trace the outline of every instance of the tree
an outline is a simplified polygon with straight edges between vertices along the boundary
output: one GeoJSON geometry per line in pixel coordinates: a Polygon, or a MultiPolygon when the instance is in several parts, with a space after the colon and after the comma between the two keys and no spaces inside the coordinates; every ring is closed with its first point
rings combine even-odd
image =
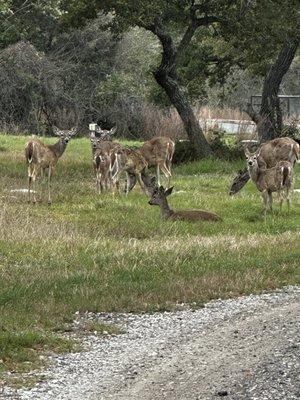
{"type": "Polygon", "coordinates": [[[300,25],[299,21],[300,5],[299,1],[295,0],[261,0],[258,2],[248,2],[247,7],[247,17],[244,24],[237,24],[234,32],[230,27],[224,35],[238,51],[237,58],[239,64],[253,73],[263,77],[262,100],[259,112],[257,112],[248,104],[247,111],[250,116],[257,125],[258,135],[261,142],[273,139],[281,135],[282,131],[283,123],[282,115],[279,98],[280,88],[283,78],[289,69],[299,47],[300,35],[300,25]],[[237,39],[243,37],[243,40],[239,43],[237,39]]]}
{"type": "Polygon", "coordinates": [[[257,125],[258,136],[261,143],[278,137],[282,132],[283,124],[283,120],[279,96],[278,98],[281,83],[293,60],[299,45],[299,40],[295,40],[291,42],[285,42],[275,61],[270,67],[264,79],[262,94],[262,99],[260,109],[258,113],[254,111],[251,105],[249,103],[247,111],[250,116],[257,125]]]}
{"type": "MultiPolygon", "coordinates": [[[[112,29],[116,32],[120,33],[133,26],[139,26],[153,33],[159,40],[162,51],[160,65],[152,72],[156,81],[166,93],[171,103],[177,110],[182,120],[194,150],[195,157],[202,157],[211,154],[211,149],[205,138],[202,130],[190,104],[188,93],[178,72],[178,67],[183,61],[185,53],[198,29],[202,27],[206,28],[220,21],[218,17],[209,12],[214,11],[222,12],[222,5],[232,3],[228,1],[219,1],[221,7],[214,1],[209,1],[199,5],[190,0],[169,1],[165,0],[158,2],[154,0],[128,0],[120,1],[110,1],[94,2],[97,10],[101,10],[107,13],[113,13],[114,17],[111,24],[112,29]]],[[[86,2],[81,1],[82,8],[76,4],[76,11],[74,15],[74,4],[70,3],[66,4],[66,10],[71,14],[71,20],[81,20],[87,12],[86,2]]]]}

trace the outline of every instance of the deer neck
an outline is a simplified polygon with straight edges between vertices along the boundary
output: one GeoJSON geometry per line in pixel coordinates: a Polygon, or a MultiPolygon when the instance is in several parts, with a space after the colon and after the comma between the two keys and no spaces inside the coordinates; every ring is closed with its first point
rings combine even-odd
{"type": "Polygon", "coordinates": [[[60,158],[63,154],[67,146],[67,143],[60,139],[55,144],[51,145],[49,145],[49,147],[53,152],[56,156],[58,158],[60,158]]]}
{"type": "Polygon", "coordinates": [[[168,204],[167,199],[163,199],[162,203],[160,205],[161,216],[166,219],[170,218],[174,213],[174,211],[170,208],[168,204]]]}
{"type": "Polygon", "coordinates": [[[251,166],[253,167],[248,167],[248,171],[251,178],[253,182],[257,182],[259,177],[259,170],[258,166],[251,166]]]}

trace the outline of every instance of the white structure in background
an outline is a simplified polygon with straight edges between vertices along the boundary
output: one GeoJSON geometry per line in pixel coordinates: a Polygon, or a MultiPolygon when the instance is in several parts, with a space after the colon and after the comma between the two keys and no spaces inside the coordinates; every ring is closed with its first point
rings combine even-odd
{"type": "Polygon", "coordinates": [[[209,129],[213,129],[214,128],[222,130],[229,134],[247,133],[251,134],[255,133],[256,129],[256,125],[254,122],[247,120],[238,120],[218,119],[199,119],[199,124],[200,122],[201,127],[205,132],[209,129]]]}
{"type": "MultiPolygon", "coordinates": [[[[280,104],[283,115],[284,120],[294,119],[299,120],[300,118],[300,95],[279,95],[280,104]]],[[[251,105],[254,110],[254,111],[258,112],[261,105],[261,100],[262,96],[260,95],[252,95],[251,98],[251,105]]]]}

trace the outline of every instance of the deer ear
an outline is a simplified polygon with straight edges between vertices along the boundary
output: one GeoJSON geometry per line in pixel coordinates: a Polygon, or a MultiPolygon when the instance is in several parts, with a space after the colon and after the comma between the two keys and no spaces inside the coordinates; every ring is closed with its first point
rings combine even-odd
{"type": "Polygon", "coordinates": [[[110,135],[114,135],[116,132],[117,128],[116,124],[114,127],[110,129],[109,134],[110,135]]]}
{"type": "Polygon", "coordinates": [[[171,188],[166,189],[164,193],[165,193],[165,196],[169,196],[172,192],[174,187],[169,187],[171,188]]]}
{"type": "Polygon", "coordinates": [[[245,147],[244,151],[246,158],[249,158],[251,154],[247,147],[245,147]]]}
{"type": "Polygon", "coordinates": [[[77,131],[77,127],[75,127],[71,128],[70,132],[71,130],[71,134],[72,136],[76,135],[77,131]]]}
{"type": "Polygon", "coordinates": [[[60,131],[56,126],[52,126],[52,129],[54,134],[59,136],[60,135],[60,131]]]}

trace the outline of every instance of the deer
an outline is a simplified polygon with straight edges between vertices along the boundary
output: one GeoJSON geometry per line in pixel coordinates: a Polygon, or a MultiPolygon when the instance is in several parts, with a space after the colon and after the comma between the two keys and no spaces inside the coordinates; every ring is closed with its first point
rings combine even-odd
{"type": "Polygon", "coordinates": [[[167,198],[173,191],[173,187],[167,188],[167,189],[162,186],[154,186],[153,183],[155,183],[156,177],[153,177],[150,185],[148,185],[148,192],[150,195],[149,205],[158,205],[160,208],[162,218],[166,220],[182,220],[194,222],[199,221],[220,221],[221,219],[218,215],[212,212],[203,210],[185,210],[175,211],[171,209],[168,203],[167,198]]]}
{"type": "Polygon", "coordinates": [[[145,191],[145,189],[141,176],[145,171],[147,169],[148,165],[144,157],[137,151],[132,149],[124,148],[120,148],[115,151],[116,163],[115,171],[116,171],[113,175],[112,180],[114,185],[118,181],[123,172],[126,174],[126,183],[125,192],[127,196],[129,192],[133,187],[137,179],[143,191],[145,191]]]}
{"type": "Polygon", "coordinates": [[[116,126],[112,128],[109,130],[102,130],[98,125],[94,124],[90,124],[89,127],[91,132],[90,135],[90,139],[92,151],[93,156],[95,152],[98,148],[101,148],[101,144],[104,142],[109,142],[113,143],[112,140],[112,136],[115,134],[116,130],[116,126]],[[98,134],[98,136],[95,135],[96,131],[98,134]]]}
{"type": "Polygon", "coordinates": [[[28,167],[28,202],[31,203],[31,188],[33,188],[33,203],[36,204],[36,199],[35,182],[37,177],[40,173],[43,174],[47,171],[48,175],[48,204],[52,204],[51,195],[51,178],[59,158],[61,157],[66,149],[67,145],[71,138],[73,138],[76,133],[77,129],[73,128],[70,130],[61,130],[54,126],[53,127],[53,133],[60,138],[55,144],[47,145],[37,138],[33,138],[28,141],[25,147],[25,156],[28,167]]]}
{"type": "MultiPolygon", "coordinates": [[[[144,158],[146,160],[149,167],[153,166],[156,167],[156,175],[159,186],[160,184],[160,169],[166,177],[167,181],[167,185],[169,185],[172,174],[171,173],[171,164],[175,149],[175,143],[170,137],[164,136],[159,137],[155,137],[148,141],[144,142],[142,146],[137,150],[144,158]]],[[[135,175],[129,174],[129,191],[134,187],[136,182],[135,175]]]]}
{"type": "Polygon", "coordinates": [[[278,161],[275,166],[267,169],[267,164],[263,159],[259,160],[261,150],[253,154],[252,154],[245,148],[245,153],[247,160],[247,166],[250,178],[253,181],[257,188],[262,194],[264,208],[263,212],[266,219],[267,208],[268,209],[272,210],[272,205],[273,201],[272,196],[272,192],[279,192],[280,196],[280,211],[282,208],[283,198],[282,193],[284,189],[285,195],[289,211],[290,207],[290,192],[293,181],[293,164],[289,161],[278,161]]]}
{"type": "MultiPolygon", "coordinates": [[[[288,161],[294,166],[296,162],[300,157],[300,147],[298,143],[292,139],[287,137],[283,137],[281,138],[277,138],[267,142],[261,144],[259,148],[259,156],[257,161],[259,165],[263,168],[265,163],[268,169],[276,166],[275,165],[280,161],[288,161]]],[[[240,191],[243,188],[250,178],[248,167],[244,170],[240,170],[234,178],[229,191],[229,195],[233,195],[240,191]]]]}
{"type": "MultiPolygon", "coordinates": [[[[113,181],[112,176],[118,172],[119,166],[117,156],[117,152],[123,150],[123,147],[117,143],[114,143],[110,141],[101,141],[101,146],[98,146],[93,155],[93,167],[95,175],[96,175],[97,189],[98,194],[102,193],[104,189],[108,189],[113,186],[113,181]]],[[[114,183],[117,188],[119,188],[119,183],[117,179],[114,183]]]]}
{"type": "Polygon", "coordinates": [[[139,151],[147,162],[149,167],[154,166],[156,167],[156,172],[158,185],[160,185],[160,169],[165,176],[167,180],[167,184],[170,185],[171,171],[171,164],[175,149],[175,143],[170,137],[164,136],[159,137],[155,137],[148,141],[144,142],[139,151]]]}
{"type": "Polygon", "coordinates": [[[102,193],[104,189],[107,190],[111,185],[111,164],[112,164],[110,152],[98,149],[95,153],[93,159],[93,166],[96,177],[97,188],[98,194],[102,193]]]}

